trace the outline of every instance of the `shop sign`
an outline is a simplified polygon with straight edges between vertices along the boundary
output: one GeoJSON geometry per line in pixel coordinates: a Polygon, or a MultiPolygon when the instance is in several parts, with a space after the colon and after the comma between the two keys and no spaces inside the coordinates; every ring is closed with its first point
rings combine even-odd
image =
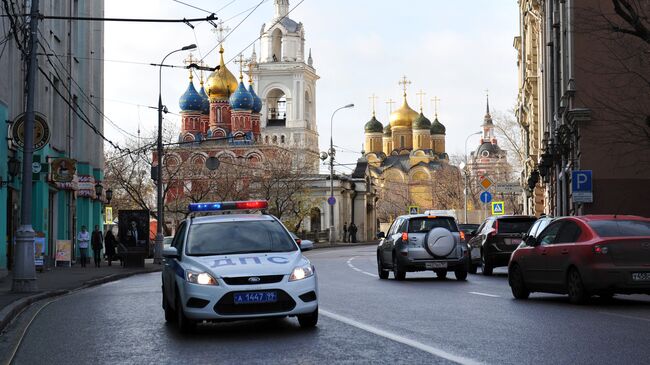
{"type": "Polygon", "coordinates": [[[77,197],[83,197],[96,198],[95,187],[96,182],[93,176],[87,175],[78,175],[77,187],[76,194],[77,197]]]}
{"type": "Polygon", "coordinates": [[[50,161],[51,168],[51,172],[50,181],[57,183],[68,183],[73,182],[76,171],[76,160],[68,158],[55,158],[50,161]]]}
{"type": "MultiPolygon", "coordinates": [[[[49,127],[44,117],[40,113],[35,113],[34,128],[34,150],[39,150],[45,147],[49,142],[51,135],[49,127]]],[[[19,148],[23,148],[25,144],[24,131],[24,124],[25,112],[16,117],[11,127],[11,136],[14,144],[19,148]]]]}
{"type": "Polygon", "coordinates": [[[55,266],[59,266],[61,262],[62,263],[70,267],[72,258],[72,245],[71,240],[56,240],[56,247],[55,266]]]}

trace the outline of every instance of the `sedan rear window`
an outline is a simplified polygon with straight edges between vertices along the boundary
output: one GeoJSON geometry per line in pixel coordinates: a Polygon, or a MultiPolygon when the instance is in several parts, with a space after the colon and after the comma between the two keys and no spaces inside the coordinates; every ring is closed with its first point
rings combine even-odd
{"type": "Polygon", "coordinates": [[[498,228],[497,233],[526,233],[532,225],[536,220],[535,218],[507,218],[505,219],[498,219],[497,222],[498,228]]]}
{"type": "Polygon", "coordinates": [[[191,226],[187,242],[187,254],[199,256],[234,254],[295,251],[298,249],[293,239],[277,221],[238,221],[236,222],[220,222],[196,224],[191,226]]]}
{"type": "Polygon", "coordinates": [[[408,233],[428,233],[431,229],[441,227],[453,232],[459,232],[456,224],[454,218],[448,217],[439,217],[433,218],[423,217],[421,218],[413,218],[409,220],[408,229],[408,233]]]}
{"type": "Polygon", "coordinates": [[[646,221],[632,220],[601,220],[597,221],[589,221],[588,224],[600,237],[625,237],[646,236],[650,236],[650,222],[646,221]]]}

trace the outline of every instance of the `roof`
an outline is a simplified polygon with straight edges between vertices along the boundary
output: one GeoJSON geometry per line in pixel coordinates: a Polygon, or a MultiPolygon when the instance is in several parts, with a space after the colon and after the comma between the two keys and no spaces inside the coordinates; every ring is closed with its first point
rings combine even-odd
{"type": "Polygon", "coordinates": [[[500,157],[504,155],[504,151],[496,144],[494,144],[488,141],[484,141],[476,150],[475,155],[477,158],[486,157],[496,158],[500,157]],[[483,156],[483,152],[487,152],[488,156],[483,156]]]}
{"type": "Polygon", "coordinates": [[[193,224],[216,223],[223,222],[248,221],[271,221],[275,219],[270,215],[256,214],[214,214],[212,215],[208,215],[196,217],[191,220],[193,224]]]}

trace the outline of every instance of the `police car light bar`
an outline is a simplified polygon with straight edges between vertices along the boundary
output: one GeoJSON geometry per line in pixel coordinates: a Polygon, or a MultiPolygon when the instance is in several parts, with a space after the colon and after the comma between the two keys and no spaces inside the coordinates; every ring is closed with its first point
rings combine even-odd
{"type": "Polygon", "coordinates": [[[223,202],[193,203],[189,204],[188,209],[191,212],[203,212],[218,211],[239,210],[260,209],[264,209],[268,208],[268,202],[264,200],[255,200],[251,201],[243,201],[223,202]]]}

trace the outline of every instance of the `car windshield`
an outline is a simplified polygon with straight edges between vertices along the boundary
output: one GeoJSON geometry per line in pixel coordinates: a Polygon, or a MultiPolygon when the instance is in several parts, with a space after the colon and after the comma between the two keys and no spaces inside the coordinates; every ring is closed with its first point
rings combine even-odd
{"type": "Polygon", "coordinates": [[[588,224],[600,237],[625,237],[646,236],[650,236],[650,222],[637,220],[600,220],[598,221],[589,221],[588,224]]]}
{"type": "Polygon", "coordinates": [[[428,233],[431,229],[441,227],[453,232],[459,232],[456,224],[454,218],[448,217],[437,217],[435,218],[423,217],[421,218],[413,218],[409,220],[408,229],[408,233],[428,233]]]}
{"type": "Polygon", "coordinates": [[[498,233],[526,233],[532,225],[536,220],[535,218],[506,218],[504,219],[498,219],[498,233]]]}
{"type": "Polygon", "coordinates": [[[290,252],[298,249],[293,239],[283,228],[281,224],[275,221],[236,221],[234,222],[218,222],[195,224],[191,225],[187,241],[187,255],[199,256],[252,253],[269,252],[290,252]]]}

